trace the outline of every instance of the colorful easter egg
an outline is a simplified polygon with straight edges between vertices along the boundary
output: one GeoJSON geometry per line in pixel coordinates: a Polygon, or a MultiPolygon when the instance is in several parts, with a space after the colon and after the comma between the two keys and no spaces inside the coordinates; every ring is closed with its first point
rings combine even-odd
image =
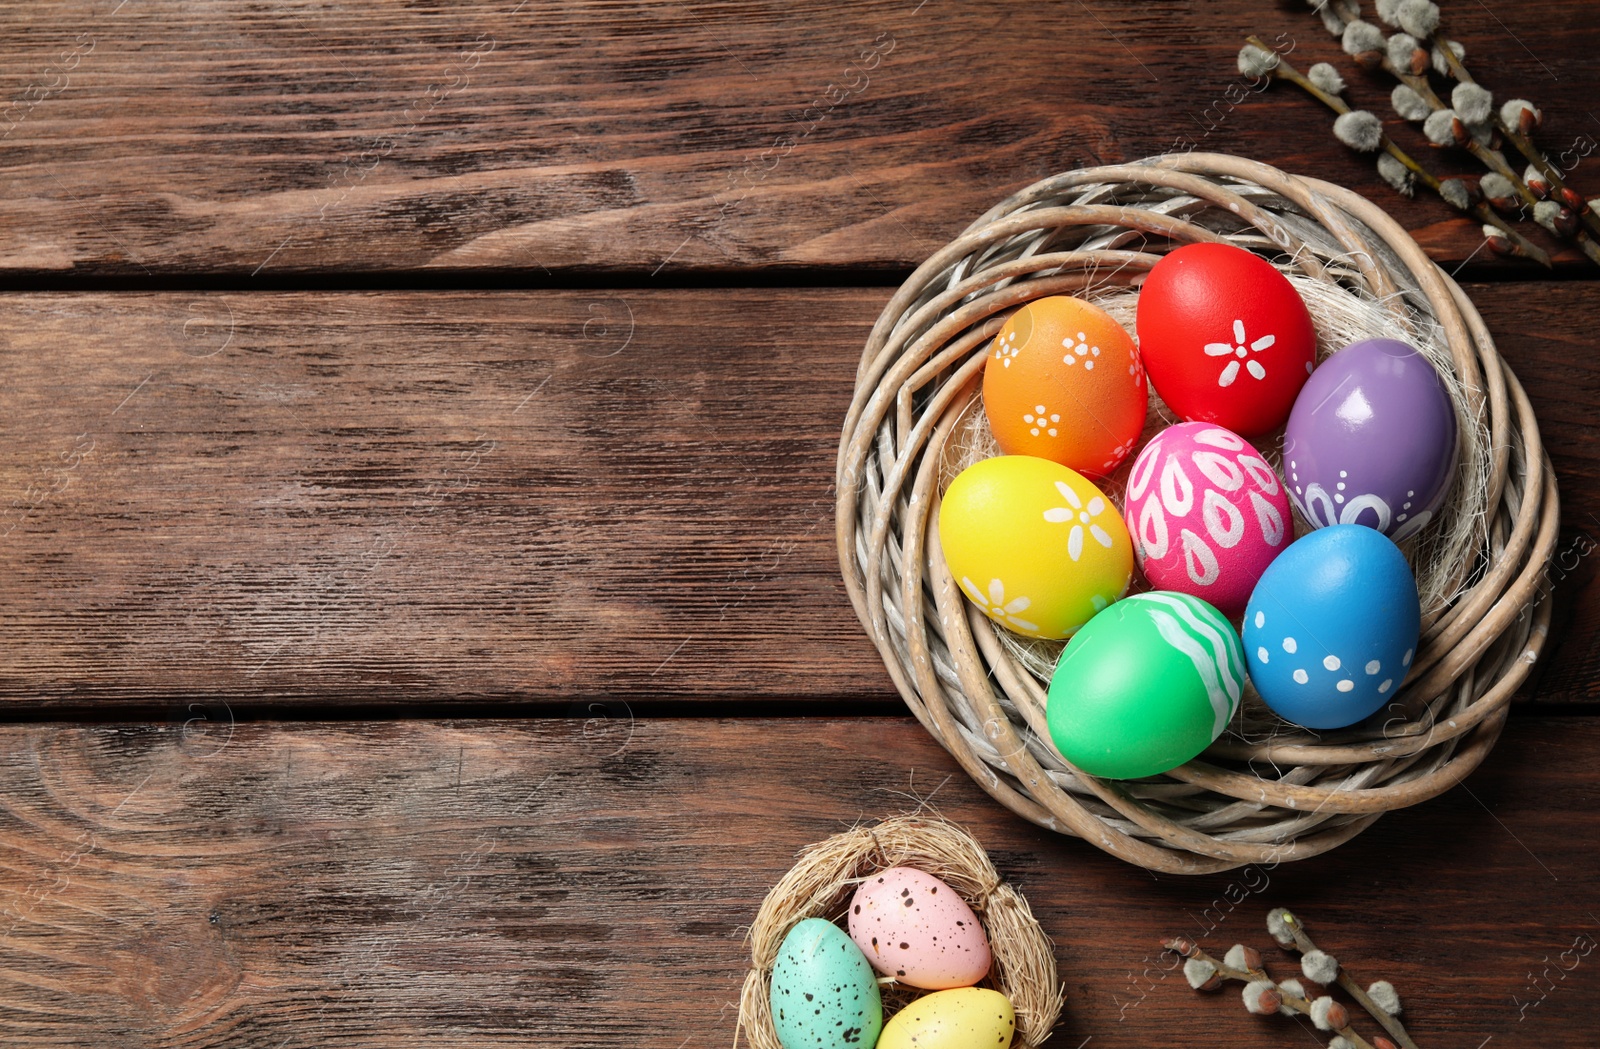
{"type": "Polygon", "coordinates": [[[1162,773],[1195,757],[1223,732],[1240,702],[1246,671],[1240,638],[1226,618],[1208,603],[1186,594],[1156,591],[1126,597],[1096,616],[1073,637],[1059,659],[1048,690],[1047,721],[1052,740],[1063,757],[1087,774],[1127,780],[1162,773]]]}
{"type": "Polygon", "coordinates": [[[1156,589],[1177,591],[1200,597],[1231,618],[1241,614],[1262,571],[1294,537],[1287,493],[1271,467],[1255,448],[1227,429],[1207,423],[1179,423],[1160,432],[1142,450],[1131,468],[1123,516],[1133,539],[1138,563],[1156,589]]]}
{"type": "Polygon", "coordinates": [[[877,1043],[877,1049],[1009,1049],[1015,1030],[1015,1014],[1009,998],[997,991],[980,987],[936,991],[916,999],[897,1012],[885,1026],[877,1043]]]}
{"type": "Polygon", "coordinates": [[[992,957],[985,932],[968,904],[944,882],[932,875],[906,866],[883,870],[860,884],[849,903],[848,920],[850,936],[876,970],[910,986],[927,989],[945,989],[975,985],[988,973],[992,957]]]}
{"type": "Polygon", "coordinates": [[[1136,319],[1140,355],[1154,387],[1170,408],[1185,420],[1211,422],[1246,436],[1261,435],[1283,424],[1300,389],[1312,371],[1316,338],[1309,312],[1290,281],[1259,255],[1225,243],[1188,244],[1169,253],[1151,269],[1140,291],[1136,319]]]}
{"type": "Polygon", "coordinates": [[[1020,634],[1056,640],[1067,636],[1124,593],[1133,573],[1133,548],[1119,512],[1091,481],[1063,465],[1032,456],[1002,456],[980,461],[960,473],[945,492],[939,514],[939,538],[948,567],[964,593],[990,619],[1020,634]]]}
{"type": "Polygon", "coordinates": [[[1143,429],[1148,400],[1144,376],[1133,339],[1114,319],[1094,305],[1074,297],[1054,296],[1029,302],[1010,317],[993,342],[984,372],[983,405],[996,440],[1005,453],[1037,456],[1063,464],[1092,478],[1111,473],[1133,449],[1143,429]]]}
{"type": "Polygon", "coordinates": [[[1284,449],[1285,474],[1296,506],[1308,521],[1319,528],[1338,523],[1367,525],[1399,541],[1419,531],[1434,517],[1450,490],[1457,462],[1457,422],[1449,395],[1435,368],[1413,347],[1391,339],[1371,339],[1352,344],[1325,360],[1304,386],[1288,419],[1284,449]]]}
{"type": "Polygon", "coordinates": [[[1391,700],[1405,679],[1414,658],[1420,630],[1420,606],[1414,576],[1396,544],[1371,528],[1339,523],[1310,533],[1291,544],[1265,571],[1246,609],[1243,638],[1251,679],[1265,702],[1284,719],[1312,729],[1340,728],[1364,720],[1391,700]]]}
{"type": "Polygon", "coordinates": [[[882,1004],[875,973],[851,938],[832,923],[820,918],[808,918],[793,927],[782,942],[772,972],[769,999],[774,1027],[784,1049],[813,1049],[844,1045],[873,1046],[882,1028],[882,1004]]]}

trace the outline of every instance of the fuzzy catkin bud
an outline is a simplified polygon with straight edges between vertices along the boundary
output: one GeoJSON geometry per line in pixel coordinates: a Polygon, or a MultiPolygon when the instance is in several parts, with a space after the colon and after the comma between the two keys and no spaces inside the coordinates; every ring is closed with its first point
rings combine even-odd
{"type": "Polygon", "coordinates": [[[1303,955],[1301,961],[1302,971],[1306,978],[1324,985],[1332,984],[1337,978],[1339,969],[1336,958],[1320,950],[1312,950],[1303,955]]]}
{"type": "MultiPolygon", "coordinates": [[[[1309,998],[1305,988],[1298,979],[1285,979],[1278,984],[1280,994],[1286,999],[1291,996],[1303,999],[1309,998]]],[[[1285,1003],[1278,1010],[1281,1015],[1294,1016],[1296,1012],[1285,1003]]]]}
{"type": "Polygon", "coordinates": [[[1423,126],[1424,135],[1434,144],[1440,146],[1453,146],[1457,144],[1454,128],[1458,118],[1451,109],[1436,110],[1425,119],[1423,126]]]}
{"type": "Polygon", "coordinates": [[[1515,209],[1518,205],[1517,193],[1510,180],[1495,172],[1488,172],[1479,180],[1479,188],[1485,199],[1498,210],[1506,211],[1515,209]]]}
{"type": "Polygon", "coordinates": [[[1544,200],[1535,204],[1533,211],[1534,218],[1537,223],[1556,235],[1563,238],[1573,236],[1577,230],[1577,218],[1574,212],[1553,200],[1544,200]]]}
{"type": "Polygon", "coordinates": [[[1377,161],[1378,172],[1385,182],[1402,195],[1409,197],[1413,196],[1415,183],[1414,174],[1404,164],[1386,152],[1379,155],[1377,161]]]}
{"type": "Polygon", "coordinates": [[[1372,983],[1367,989],[1368,996],[1379,1008],[1392,1015],[1398,1015],[1401,1011],[1401,1002],[1395,987],[1388,981],[1380,980],[1372,983]]]}
{"type": "Polygon", "coordinates": [[[1336,137],[1347,146],[1360,152],[1370,152],[1379,148],[1382,143],[1383,132],[1381,120],[1373,113],[1363,110],[1355,110],[1338,116],[1334,124],[1334,132],[1336,137]]]}
{"type": "Polygon", "coordinates": [[[1388,38],[1386,45],[1386,55],[1389,62],[1397,71],[1404,73],[1412,70],[1414,52],[1420,48],[1416,38],[1404,33],[1397,33],[1388,38]]]}
{"type": "Polygon", "coordinates": [[[1279,59],[1277,55],[1268,52],[1254,45],[1247,45],[1238,52],[1237,65],[1240,72],[1247,77],[1256,78],[1268,75],[1278,65],[1279,59]]]}
{"type": "Polygon", "coordinates": [[[1377,0],[1375,6],[1379,19],[1386,24],[1392,26],[1397,26],[1397,12],[1402,0],[1377,0]]]}
{"type": "Polygon", "coordinates": [[[1530,191],[1537,197],[1543,199],[1549,195],[1550,187],[1537,167],[1530,163],[1523,174],[1523,181],[1530,191]]]}
{"type": "Polygon", "coordinates": [[[1270,980],[1258,980],[1247,983],[1242,990],[1243,1003],[1248,1011],[1257,1015],[1270,1015],[1278,1010],[1282,1003],[1282,999],[1276,985],[1270,980]]]}
{"type": "Polygon", "coordinates": [[[1347,1027],[1349,1023],[1348,1013],[1344,1006],[1328,996],[1318,998],[1311,1003],[1310,1017],[1314,1025],[1321,1030],[1339,1030],[1347,1027]]]}
{"type": "Polygon", "coordinates": [[[1459,83],[1453,89],[1451,97],[1452,107],[1464,122],[1470,126],[1482,125],[1488,121],[1492,112],[1492,94],[1480,85],[1473,83],[1459,83]]]}
{"type": "Polygon", "coordinates": [[[1519,254],[1519,249],[1499,228],[1492,225],[1484,224],[1481,229],[1492,254],[1505,257],[1511,257],[1519,254]]]}
{"type": "MultiPolygon", "coordinates": [[[[1431,52],[1432,63],[1436,72],[1443,76],[1449,75],[1450,67],[1445,51],[1436,45],[1431,52]]],[[[1465,46],[1453,40],[1448,42],[1448,48],[1458,63],[1464,61],[1466,54],[1465,46]]]]}
{"type": "Polygon", "coordinates": [[[1454,178],[1441,181],[1439,195],[1449,204],[1459,210],[1466,211],[1472,208],[1471,194],[1463,180],[1458,178],[1454,178]]]}
{"type": "Polygon", "coordinates": [[[1425,120],[1433,111],[1430,105],[1415,90],[1404,84],[1397,84],[1391,94],[1391,103],[1397,114],[1407,121],[1415,122],[1425,120]]]}
{"type": "Polygon", "coordinates": [[[1349,23],[1342,34],[1341,46],[1347,54],[1355,56],[1371,52],[1383,52],[1385,48],[1385,40],[1381,30],[1367,22],[1357,20],[1349,23]]]}
{"type": "Polygon", "coordinates": [[[1342,1036],[1337,1036],[1328,1042],[1328,1049],[1355,1049],[1355,1044],[1342,1036]]]}
{"type": "Polygon", "coordinates": [[[1290,924],[1294,919],[1292,913],[1286,908],[1276,908],[1268,912],[1266,919],[1267,930],[1276,943],[1283,947],[1291,947],[1295,945],[1295,940],[1290,924]]]}
{"type": "Polygon", "coordinates": [[[1198,990],[1214,990],[1220,987],[1222,981],[1216,965],[1207,959],[1191,958],[1185,961],[1183,969],[1185,977],[1191,988],[1198,990]]]}
{"type": "Polygon", "coordinates": [[[1341,95],[1346,87],[1345,81],[1333,66],[1327,63],[1315,63],[1307,72],[1308,79],[1318,88],[1331,95],[1341,95]]]}
{"type": "Polygon", "coordinates": [[[1438,5],[1427,0],[1403,0],[1395,9],[1396,23],[1407,32],[1418,37],[1430,37],[1440,24],[1440,11],[1438,5]]]}
{"type": "Polygon", "coordinates": [[[1316,11],[1328,32],[1335,36],[1341,35],[1347,21],[1331,0],[1308,0],[1309,5],[1316,11]]]}
{"type": "Polygon", "coordinates": [[[1516,98],[1504,103],[1500,109],[1500,121],[1506,129],[1527,135],[1538,128],[1542,122],[1542,112],[1530,102],[1524,99],[1516,98]]]}
{"type": "Polygon", "coordinates": [[[1243,971],[1256,971],[1261,969],[1262,964],[1259,952],[1254,949],[1241,944],[1235,944],[1225,953],[1224,964],[1232,968],[1243,971]]]}

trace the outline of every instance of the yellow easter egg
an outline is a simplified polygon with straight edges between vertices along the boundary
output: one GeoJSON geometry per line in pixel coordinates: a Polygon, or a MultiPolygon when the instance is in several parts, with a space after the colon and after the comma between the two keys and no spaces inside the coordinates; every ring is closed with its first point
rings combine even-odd
{"type": "Polygon", "coordinates": [[[945,492],[939,514],[939,536],[947,566],[964,593],[986,616],[1016,633],[1043,639],[1066,638],[1126,591],[1133,571],[1133,546],[1119,510],[1090,480],[1066,466],[1033,456],[1007,455],[981,461],[960,472],[945,492]]]}
{"type": "Polygon", "coordinates": [[[916,999],[896,1013],[884,1027],[876,1045],[878,1049],[1009,1049],[1015,1030],[1015,1013],[1009,1000],[1000,992],[982,988],[962,988],[934,992],[916,999]]]}

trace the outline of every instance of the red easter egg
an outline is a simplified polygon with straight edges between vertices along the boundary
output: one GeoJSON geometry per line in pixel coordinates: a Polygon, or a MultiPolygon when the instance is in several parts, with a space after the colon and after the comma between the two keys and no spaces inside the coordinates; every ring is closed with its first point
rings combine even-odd
{"type": "Polygon", "coordinates": [[[1222,243],[1188,244],[1169,253],[1151,269],[1140,291],[1136,319],[1140,355],[1153,386],[1168,406],[1184,420],[1215,423],[1246,437],[1263,434],[1283,425],[1298,393],[1313,369],[1315,335],[1310,315],[1292,284],[1268,262],[1249,251],[1222,243]]]}

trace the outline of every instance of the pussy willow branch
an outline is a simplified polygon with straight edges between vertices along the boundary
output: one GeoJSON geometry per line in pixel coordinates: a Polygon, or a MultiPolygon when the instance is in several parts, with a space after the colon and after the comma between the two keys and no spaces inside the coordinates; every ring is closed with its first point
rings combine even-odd
{"type": "MultiPolygon", "coordinates": [[[[1194,943],[1180,939],[1163,940],[1163,946],[1187,958],[1194,958],[1211,964],[1222,979],[1248,983],[1258,980],[1272,980],[1265,969],[1250,971],[1236,969],[1215,958],[1194,943]]],[[[1277,990],[1283,1005],[1292,1011],[1309,1016],[1311,1012],[1311,1002],[1306,998],[1289,993],[1277,984],[1277,990]]],[[[1375,1049],[1375,1047],[1348,1025],[1335,1029],[1337,1033],[1350,1041],[1359,1049],[1375,1049]]]]}
{"type": "MultiPolygon", "coordinates": [[[[1507,125],[1496,111],[1493,115],[1495,125],[1504,137],[1539,171],[1551,188],[1559,194],[1568,187],[1560,171],[1550,164],[1543,152],[1518,128],[1507,125]]],[[[1441,52],[1450,75],[1459,83],[1471,84],[1477,83],[1450,45],[1454,42],[1437,32],[1430,41],[1441,52]]],[[[1600,236],[1600,215],[1596,215],[1591,207],[1579,208],[1579,218],[1594,236],[1600,236]]]]}
{"type": "MultiPolygon", "coordinates": [[[[1531,210],[1540,199],[1530,190],[1519,173],[1509,165],[1502,152],[1478,142],[1469,132],[1463,147],[1488,168],[1506,179],[1526,208],[1531,210]]],[[[1425,75],[1418,75],[1399,69],[1385,56],[1382,61],[1382,68],[1415,92],[1435,113],[1449,108],[1432,89],[1425,75]]],[[[1585,231],[1580,229],[1573,232],[1570,238],[1590,260],[1600,264],[1600,245],[1585,231]]],[[[1503,124],[1495,112],[1494,117],[1496,125],[1504,136],[1503,124]]],[[[1454,53],[1447,46],[1443,49],[1454,59],[1454,53]]]]}
{"type": "MultiPolygon", "coordinates": [[[[1344,965],[1340,963],[1337,977],[1339,985],[1353,998],[1406,1049],[1419,1049],[1399,1019],[1377,1004],[1347,971],[1344,965]]],[[[1281,917],[1293,936],[1296,948],[1303,954],[1318,950],[1299,920],[1292,912],[1285,911],[1281,917]]]]}
{"type": "MultiPolygon", "coordinates": [[[[1497,213],[1480,201],[1463,210],[1484,224],[1494,226],[1525,255],[1547,268],[1553,268],[1548,254],[1513,228],[1497,213]]],[[[1352,112],[1351,107],[1340,98],[1323,91],[1279,55],[1267,75],[1293,83],[1337,113],[1342,114],[1352,112]]],[[[1443,199],[1440,180],[1408,154],[1385,133],[1380,137],[1380,148],[1406,167],[1426,186],[1443,199]]],[[[1253,35],[1246,38],[1248,43],[1272,55],[1272,49],[1257,37],[1253,35]]]]}

